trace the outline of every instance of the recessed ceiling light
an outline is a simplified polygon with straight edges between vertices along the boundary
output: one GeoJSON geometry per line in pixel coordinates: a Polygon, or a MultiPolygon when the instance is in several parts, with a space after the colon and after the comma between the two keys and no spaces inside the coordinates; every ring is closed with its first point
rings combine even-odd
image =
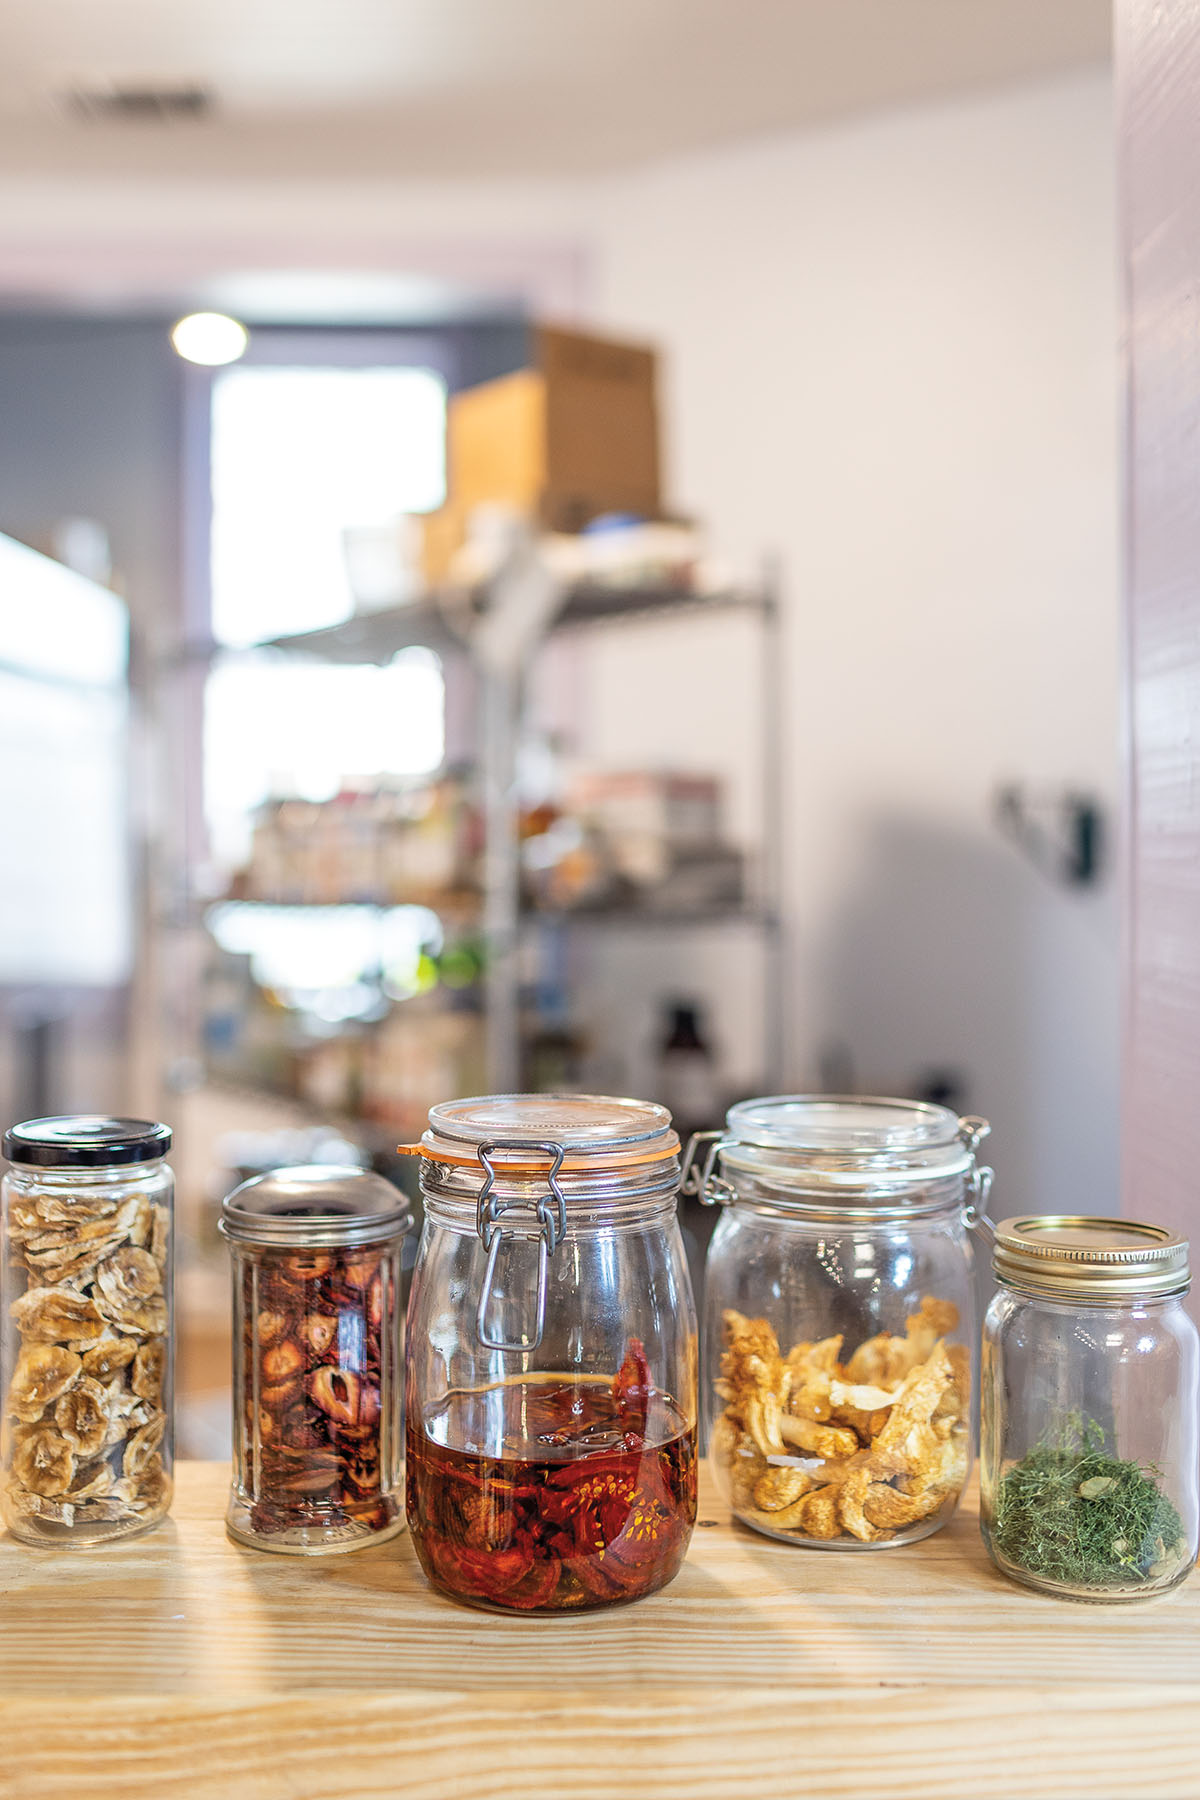
{"type": "Polygon", "coordinates": [[[248,333],[244,325],[230,316],[214,312],[197,312],[181,318],[171,329],[170,340],[177,354],[193,363],[206,366],[219,366],[234,362],[244,354],[248,344],[248,333]]]}

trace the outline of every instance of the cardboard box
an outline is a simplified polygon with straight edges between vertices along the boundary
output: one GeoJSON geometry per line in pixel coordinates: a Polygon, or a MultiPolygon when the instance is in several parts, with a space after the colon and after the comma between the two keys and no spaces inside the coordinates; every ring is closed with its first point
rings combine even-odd
{"type": "Polygon", "coordinates": [[[541,326],[531,333],[531,367],[454,394],[449,405],[447,456],[449,504],[459,515],[480,504],[501,501],[527,513],[546,530],[576,532],[601,513],[624,511],[655,518],[661,507],[654,353],[652,349],[541,326]]]}
{"type": "Polygon", "coordinates": [[[465,540],[467,529],[467,511],[449,502],[439,509],[422,517],[421,524],[420,570],[426,585],[435,587],[449,579],[453,557],[465,540]]]}

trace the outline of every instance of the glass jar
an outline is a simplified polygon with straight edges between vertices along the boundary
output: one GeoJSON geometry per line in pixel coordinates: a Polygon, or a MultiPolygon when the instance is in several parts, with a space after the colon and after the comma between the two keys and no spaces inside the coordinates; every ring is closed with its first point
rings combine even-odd
{"type": "Polygon", "coordinates": [[[703,1133],[689,1148],[685,1189],[724,1209],[711,1238],[706,1270],[705,1381],[709,1461],[735,1516],[767,1535],[790,1543],[849,1549],[899,1545],[926,1536],[945,1523],[956,1507],[971,1465],[975,1314],[971,1233],[990,1187],[991,1171],[976,1167],[975,1150],[989,1125],[937,1107],[894,1099],[798,1096],[753,1099],[730,1109],[724,1132],[703,1133]]]}
{"type": "Polygon", "coordinates": [[[665,1108],[633,1101],[576,1095],[518,1095],[464,1100],[434,1107],[419,1150],[426,1217],[408,1308],[407,1507],[414,1544],[428,1578],[441,1592],[493,1610],[544,1613],[600,1607],[650,1594],[671,1580],[681,1564],[696,1519],[696,1318],[676,1212],[679,1143],[665,1108]]]}
{"type": "Polygon", "coordinates": [[[414,1222],[406,1197],[387,1180],[355,1167],[318,1165],[281,1169],[246,1180],[224,1199],[220,1229],[231,1245],[233,1275],[233,1473],[226,1523],[230,1537],[253,1548],[301,1556],[346,1552],[393,1536],[403,1528],[401,1241],[414,1222]]]}
{"type": "Polygon", "coordinates": [[[164,1518],[171,1502],[173,1458],[173,1174],[164,1159],[172,1140],[168,1126],[141,1120],[87,1115],[38,1119],[13,1126],[4,1134],[3,1153],[11,1165],[3,1180],[0,1274],[0,1385],[5,1396],[0,1507],[12,1535],[28,1543],[71,1547],[107,1542],[146,1530],[164,1518]]]}
{"type": "Polygon", "coordinates": [[[1082,1601],[1131,1601],[1160,1593],[1182,1582],[1196,1561],[1200,1505],[1197,1492],[1200,1337],[1181,1300],[1189,1285],[1187,1242],[1154,1225],[1092,1217],[1043,1216],[1008,1219],[996,1228],[992,1266],[1000,1286],[988,1310],[984,1328],[981,1439],[981,1530],[990,1556],[1003,1573],[1029,1586],[1082,1601]]]}

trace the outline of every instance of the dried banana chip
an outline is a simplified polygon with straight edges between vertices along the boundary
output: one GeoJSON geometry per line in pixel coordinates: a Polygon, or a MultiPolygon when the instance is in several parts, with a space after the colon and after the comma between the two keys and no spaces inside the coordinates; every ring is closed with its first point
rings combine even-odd
{"type": "Polygon", "coordinates": [[[69,1501],[44,1497],[10,1484],[6,1496],[9,1509],[16,1516],[23,1518],[34,1518],[50,1522],[71,1526],[75,1515],[74,1505],[69,1501]]]}
{"type": "Polygon", "coordinates": [[[132,1245],[144,1249],[149,1245],[153,1223],[154,1210],[149,1199],[140,1196],[135,1203],[136,1210],[129,1227],[129,1238],[132,1245]]]}
{"type": "Polygon", "coordinates": [[[134,1199],[127,1203],[114,1215],[85,1219],[73,1218],[66,1222],[43,1228],[41,1232],[27,1239],[27,1249],[31,1251],[68,1250],[109,1239],[119,1243],[129,1235],[137,1220],[139,1206],[146,1203],[134,1199]]]}
{"type": "MultiPolygon", "coordinates": [[[[122,1371],[132,1363],[139,1348],[139,1341],[135,1338],[118,1336],[107,1331],[105,1336],[83,1351],[82,1357],[84,1373],[106,1384],[116,1374],[122,1371]]],[[[72,1348],[80,1347],[73,1343],[72,1348]]]]}
{"type": "Polygon", "coordinates": [[[8,1235],[15,1240],[51,1230],[113,1217],[123,1203],[117,1198],[91,1197],[87,1199],[67,1200],[61,1196],[39,1195],[15,1197],[9,1203],[7,1221],[8,1235]]]}
{"type": "Polygon", "coordinates": [[[123,1477],[128,1480],[135,1480],[143,1474],[163,1438],[166,1421],[165,1413],[158,1412],[129,1438],[125,1448],[123,1460],[123,1477]]]}
{"type": "Polygon", "coordinates": [[[13,1242],[19,1242],[32,1233],[43,1231],[46,1227],[45,1221],[39,1217],[35,1201],[31,1198],[12,1198],[9,1203],[6,1218],[6,1225],[8,1236],[13,1242]]]}
{"type": "Polygon", "coordinates": [[[54,1415],[55,1423],[63,1439],[80,1456],[93,1456],[104,1446],[109,1426],[108,1397],[105,1387],[95,1378],[84,1375],[56,1403],[54,1415]]]}
{"type": "Polygon", "coordinates": [[[165,1339],[157,1339],[149,1342],[140,1348],[135,1356],[131,1382],[133,1393],[156,1404],[161,1402],[166,1363],[167,1348],[165,1339]]]}
{"type": "Polygon", "coordinates": [[[94,1195],[65,1198],[60,1195],[40,1194],[34,1197],[32,1202],[38,1217],[45,1222],[62,1224],[111,1217],[130,1202],[117,1196],[94,1195]]]}
{"type": "Polygon", "coordinates": [[[67,1497],[73,1502],[103,1498],[111,1492],[115,1481],[114,1472],[109,1462],[90,1463],[84,1468],[77,1468],[75,1481],[67,1497]]]}
{"type": "Polygon", "coordinates": [[[98,1267],[96,1281],[102,1295],[112,1304],[124,1304],[130,1301],[143,1302],[162,1291],[162,1274],[153,1257],[145,1250],[127,1247],[108,1258],[98,1267]]]}
{"type": "Polygon", "coordinates": [[[39,1419],[44,1409],[68,1390],[81,1374],[82,1364],[79,1356],[59,1345],[32,1345],[22,1351],[13,1374],[8,1397],[9,1410],[19,1419],[31,1423],[39,1419]]]}
{"type": "Polygon", "coordinates": [[[136,1477],[132,1478],[131,1504],[139,1513],[167,1508],[172,1494],[172,1483],[164,1468],[163,1460],[160,1454],[153,1454],[136,1477]]]}
{"type": "Polygon", "coordinates": [[[13,1477],[28,1491],[47,1496],[64,1495],[70,1487],[75,1473],[75,1459],[71,1448],[54,1428],[48,1425],[41,1425],[21,1434],[14,1444],[12,1463],[13,1477]]]}
{"type": "Polygon", "coordinates": [[[81,1524],[90,1521],[115,1522],[129,1517],[132,1509],[128,1501],[108,1495],[99,1497],[76,1507],[76,1521],[81,1524]]]}
{"type": "Polygon", "coordinates": [[[71,1284],[80,1288],[92,1280],[98,1263],[120,1241],[106,1240],[101,1243],[83,1246],[77,1254],[50,1252],[39,1254],[26,1253],[27,1265],[40,1282],[49,1285],[71,1284]]]}
{"type": "Polygon", "coordinates": [[[168,1212],[166,1206],[158,1205],[153,1208],[153,1217],[150,1244],[150,1253],[160,1268],[164,1268],[167,1256],[170,1229],[168,1212]]]}
{"type": "Polygon", "coordinates": [[[106,1327],[92,1299],[72,1289],[36,1287],[29,1289],[11,1305],[10,1314],[24,1338],[48,1342],[92,1343],[104,1335],[106,1327]]]}
{"type": "Polygon", "coordinates": [[[111,1448],[148,1423],[153,1418],[154,1408],[150,1403],[133,1394],[118,1378],[109,1384],[106,1390],[109,1424],[104,1447],[111,1448]]]}
{"type": "Polygon", "coordinates": [[[101,1313],[118,1331],[144,1338],[156,1337],[165,1333],[167,1326],[167,1308],[165,1298],[159,1294],[144,1301],[129,1300],[122,1302],[111,1301],[99,1291],[95,1297],[101,1313]]]}

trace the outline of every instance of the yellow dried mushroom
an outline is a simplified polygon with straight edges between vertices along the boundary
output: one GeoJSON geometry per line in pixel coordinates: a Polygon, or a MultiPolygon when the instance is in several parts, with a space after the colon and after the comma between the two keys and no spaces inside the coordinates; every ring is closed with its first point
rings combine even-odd
{"type": "Polygon", "coordinates": [[[771,1532],[826,1541],[845,1536],[863,1543],[882,1542],[931,1518],[957,1497],[967,1475],[970,1365],[967,1349],[942,1342],[959,1321],[955,1305],[928,1295],[907,1322],[904,1338],[883,1333],[866,1340],[841,1364],[842,1337],[798,1343],[784,1356],[769,1322],[728,1310],[724,1315],[725,1344],[717,1390],[725,1405],[711,1434],[710,1455],[725,1479],[737,1514],[771,1532]]]}

